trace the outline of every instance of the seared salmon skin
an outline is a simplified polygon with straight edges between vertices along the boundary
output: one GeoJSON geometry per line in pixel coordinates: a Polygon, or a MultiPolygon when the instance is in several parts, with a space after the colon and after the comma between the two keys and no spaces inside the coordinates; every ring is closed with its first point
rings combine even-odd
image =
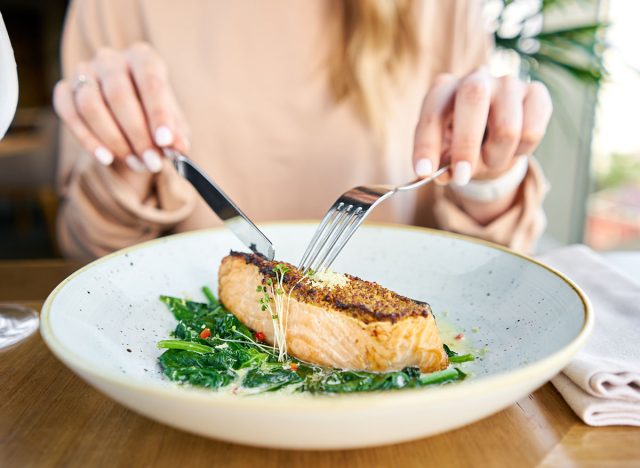
{"type": "MultiPolygon", "coordinates": [[[[349,370],[384,371],[400,370],[406,367],[418,367],[423,373],[445,369],[449,363],[430,305],[404,297],[373,282],[365,281],[350,275],[337,275],[329,280],[306,277],[291,264],[281,263],[290,270],[283,277],[282,286],[285,295],[289,296],[286,329],[286,342],[289,353],[298,359],[324,366],[349,370]]],[[[260,302],[262,295],[258,290],[274,275],[274,268],[281,262],[269,261],[259,255],[233,252],[221,261],[219,272],[219,296],[221,303],[243,323],[257,332],[263,332],[266,342],[273,344],[274,331],[270,313],[264,310],[260,302]]]]}

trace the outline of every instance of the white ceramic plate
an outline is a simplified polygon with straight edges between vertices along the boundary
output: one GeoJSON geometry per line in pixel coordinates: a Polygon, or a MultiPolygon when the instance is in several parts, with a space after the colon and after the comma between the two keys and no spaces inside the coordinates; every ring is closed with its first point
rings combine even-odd
{"type": "MultiPolygon", "coordinates": [[[[424,437],[468,424],[503,409],[543,384],[563,368],[583,344],[594,322],[588,299],[573,283],[548,267],[494,245],[436,231],[395,226],[366,225],[360,229],[333,267],[337,271],[345,271],[377,282],[404,295],[430,303],[438,320],[444,317],[466,336],[467,343],[476,349],[489,349],[480,359],[464,367],[474,375],[460,383],[414,390],[337,396],[277,395],[239,396],[183,387],[165,379],[159,371],[157,341],[167,337],[176,322],[157,297],[162,294],[184,296],[204,300],[199,290],[204,284],[216,287],[218,263],[232,248],[242,250],[242,245],[225,229],[201,231],[163,238],[114,253],[74,273],[53,291],[42,310],[41,334],[53,353],[86,381],[116,401],[148,417],[191,432],[238,443],[270,447],[332,449],[380,445],[424,437]]],[[[278,259],[296,263],[316,225],[309,223],[285,223],[263,226],[267,235],[275,244],[278,259]]]]}

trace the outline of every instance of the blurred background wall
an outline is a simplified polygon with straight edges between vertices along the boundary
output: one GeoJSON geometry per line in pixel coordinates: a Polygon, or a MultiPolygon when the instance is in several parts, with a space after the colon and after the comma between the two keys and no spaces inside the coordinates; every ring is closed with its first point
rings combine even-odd
{"type": "Polygon", "coordinates": [[[539,247],[541,251],[558,244],[584,242],[597,250],[620,249],[640,249],[640,134],[637,123],[640,116],[640,55],[637,51],[640,37],[637,21],[640,17],[640,2],[633,0],[593,0],[589,1],[547,0],[542,33],[562,31],[568,32],[553,45],[564,46],[577,57],[569,63],[582,65],[588,74],[581,76],[580,71],[559,67],[548,68],[541,78],[554,90],[554,114],[547,136],[537,153],[552,187],[544,206],[549,225],[539,247]],[[600,24],[599,32],[591,27],[600,24]],[[599,56],[593,61],[593,51],[599,56]],[[592,33],[592,40],[585,37],[592,33]],[[585,47],[592,48],[585,54],[585,47]]]}
{"type": "Polygon", "coordinates": [[[0,258],[27,258],[50,257],[56,255],[54,222],[57,203],[54,187],[56,149],[57,145],[57,122],[51,107],[51,95],[52,89],[59,76],[59,44],[61,29],[67,4],[67,0],[0,0],[0,9],[12,43],[17,64],[20,88],[18,111],[6,138],[0,142],[0,258]]]}
{"type": "Polygon", "coordinates": [[[592,147],[591,182],[592,190],[587,199],[587,214],[585,224],[585,241],[597,249],[640,249],[640,53],[638,49],[640,42],[640,29],[637,24],[640,17],[640,2],[633,0],[609,0],[607,12],[608,22],[607,39],[608,47],[604,54],[608,77],[600,87],[596,112],[594,139],[592,147]]]}
{"type": "MultiPolygon", "coordinates": [[[[552,89],[555,111],[549,132],[538,154],[553,187],[544,207],[550,222],[540,246],[541,251],[557,245],[584,241],[599,249],[640,249],[640,54],[636,52],[640,31],[636,23],[640,15],[640,2],[634,0],[486,0],[484,21],[494,30],[498,48],[491,67],[498,73],[517,73],[545,81],[552,89]],[[602,65],[606,66],[608,76],[602,81],[602,65]]],[[[0,8],[15,50],[20,82],[20,97],[18,113],[6,139],[0,143],[0,258],[37,258],[57,256],[54,225],[57,203],[54,186],[58,123],[51,108],[51,92],[59,73],[59,41],[67,0],[0,0],[0,8]]]]}

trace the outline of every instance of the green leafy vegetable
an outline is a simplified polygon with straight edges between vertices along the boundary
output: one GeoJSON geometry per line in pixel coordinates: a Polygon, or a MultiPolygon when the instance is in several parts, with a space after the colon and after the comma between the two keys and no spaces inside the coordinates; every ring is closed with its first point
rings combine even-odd
{"type": "Polygon", "coordinates": [[[210,288],[206,286],[205,285],[202,289],[203,293],[206,297],[209,302],[210,305],[215,306],[219,305],[219,303],[217,299],[214,295],[210,288]]]}
{"type": "Polygon", "coordinates": [[[467,362],[476,360],[472,354],[467,354],[461,355],[452,350],[445,343],[444,346],[445,352],[446,352],[451,363],[460,363],[467,362]]]}
{"type": "Polygon", "coordinates": [[[204,345],[192,342],[187,341],[175,340],[162,340],[156,345],[160,348],[175,349],[179,349],[194,352],[200,354],[211,353],[215,352],[214,348],[204,345]]]}
{"type": "MultiPolygon", "coordinates": [[[[157,347],[167,350],[158,358],[163,372],[169,379],[182,383],[215,389],[229,386],[236,393],[255,393],[268,392],[288,388],[292,391],[319,394],[331,394],[420,387],[465,379],[466,374],[459,369],[451,367],[442,371],[423,374],[416,368],[406,368],[400,371],[381,373],[342,370],[325,368],[287,357],[285,362],[278,362],[278,350],[258,340],[262,333],[255,333],[243,324],[232,314],[223,308],[208,287],[202,290],[209,303],[201,303],[162,295],[161,299],[178,321],[172,339],[159,341],[157,347]]],[[[462,362],[473,360],[473,355],[457,355],[445,345],[445,349],[451,362],[462,362]]]]}

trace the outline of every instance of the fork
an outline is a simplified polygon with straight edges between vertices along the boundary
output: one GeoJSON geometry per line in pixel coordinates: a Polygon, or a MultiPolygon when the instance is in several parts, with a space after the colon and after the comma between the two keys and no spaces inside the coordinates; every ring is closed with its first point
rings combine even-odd
{"type": "Polygon", "coordinates": [[[428,177],[416,180],[408,184],[400,186],[382,185],[368,185],[352,188],[339,197],[327,212],[313,236],[299,264],[299,268],[302,272],[327,270],[361,224],[376,206],[396,193],[412,190],[427,184],[437,178],[449,169],[449,164],[434,172],[428,177]]]}

